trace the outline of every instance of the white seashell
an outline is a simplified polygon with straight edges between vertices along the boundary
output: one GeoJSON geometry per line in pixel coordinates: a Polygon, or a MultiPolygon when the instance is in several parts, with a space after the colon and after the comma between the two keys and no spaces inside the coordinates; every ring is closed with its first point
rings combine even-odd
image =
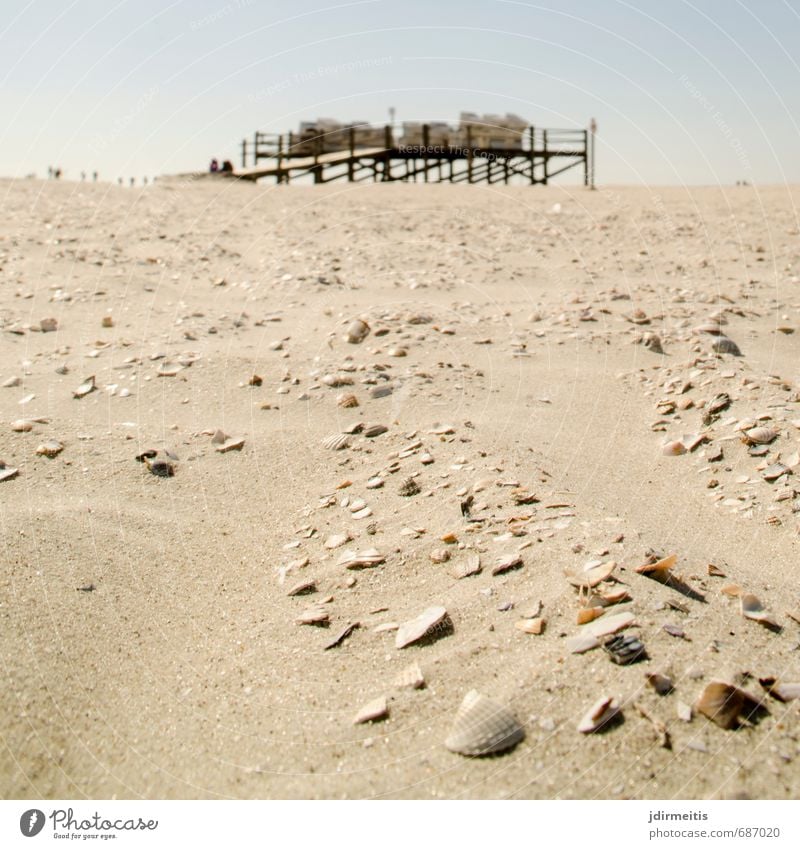
{"type": "Polygon", "coordinates": [[[235,450],[241,450],[245,443],[244,438],[236,438],[232,437],[227,439],[221,444],[216,445],[215,449],[217,452],[224,453],[235,450]]]}
{"type": "Polygon", "coordinates": [[[629,627],[635,620],[634,614],[627,612],[623,612],[617,614],[604,616],[597,620],[588,624],[584,627],[585,631],[598,638],[612,634],[629,627]]]}
{"type": "Polygon", "coordinates": [[[491,573],[493,575],[498,575],[522,567],[523,563],[523,559],[518,555],[511,554],[500,557],[497,562],[492,568],[491,573]]]}
{"type": "Polygon", "coordinates": [[[359,344],[366,338],[370,331],[369,325],[364,321],[360,319],[355,319],[349,326],[346,333],[346,342],[353,344],[359,344]]]}
{"type": "Polygon", "coordinates": [[[617,564],[613,560],[598,566],[593,567],[580,574],[576,574],[570,571],[566,572],[568,581],[574,586],[578,588],[593,588],[602,582],[610,578],[617,564]]]}
{"type": "Polygon", "coordinates": [[[335,434],[323,440],[322,445],[326,448],[332,450],[341,450],[349,447],[350,443],[349,435],[344,434],[335,434]]]}
{"type": "Polygon", "coordinates": [[[18,474],[18,469],[9,467],[6,466],[4,462],[0,461],[0,482],[4,482],[11,479],[15,478],[18,474]]]}
{"type": "Polygon", "coordinates": [[[56,440],[50,440],[37,447],[36,452],[37,455],[53,458],[57,456],[63,450],[64,446],[62,443],[56,440]]]}
{"type": "Polygon", "coordinates": [[[461,561],[454,565],[450,572],[453,577],[457,579],[462,579],[480,573],[481,569],[481,561],[480,557],[477,553],[473,553],[467,556],[465,560],[461,561]]]}
{"type": "Polygon", "coordinates": [[[577,730],[582,733],[591,733],[596,732],[616,717],[620,715],[621,711],[616,701],[611,697],[603,697],[596,702],[584,716],[578,725],[577,730]]]}
{"type": "Polygon", "coordinates": [[[418,642],[423,641],[428,642],[450,634],[453,629],[452,622],[445,608],[441,606],[434,606],[427,609],[414,619],[402,624],[398,630],[395,642],[396,648],[401,649],[418,642]]]}
{"type": "Polygon", "coordinates": [[[33,427],[32,421],[24,419],[19,420],[11,422],[11,430],[15,432],[30,432],[33,427]]]}
{"type": "Polygon", "coordinates": [[[511,749],[524,739],[524,730],[512,712],[506,707],[496,703],[472,689],[466,695],[456,715],[449,735],[445,741],[445,745],[450,751],[467,756],[483,756],[497,753],[511,749]]]}
{"type": "Polygon", "coordinates": [[[82,384],[73,392],[73,398],[79,399],[84,397],[96,389],[96,385],[95,376],[93,375],[84,380],[82,384]]]}
{"type": "Polygon", "coordinates": [[[383,487],[384,483],[384,479],[380,477],[376,476],[369,479],[366,484],[366,489],[377,489],[383,487]]]}
{"type": "Polygon", "coordinates": [[[335,549],[348,542],[351,538],[348,533],[341,533],[337,534],[333,534],[327,537],[323,544],[326,549],[331,550],[335,549]]]}
{"type": "Polygon", "coordinates": [[[367,549],[361,552],[356,552],[349,550],[344,552],[336,565],[343,566],[348,569],[366,568],[375,566],[385,562],[385,556],[375,549],[367,549]]]}
{"type": "Polygon", "coordinates": [[[665,576],[674,565],[677,559],[677,555],[673,554],[653,563],[647,563],[635,568],[634,572],[641,574],[659,574],[665,576]]]}
{"type": "Polygon", "coordinates": [[[597,637],[589,633],[585,633],[566,639],[565,644],[570,653],[580,654],[598,647],[600,643],[597,637]]]}
{"type": "Polygon", "coordinates": [[[3,388],[11,388],[19,386],[21,383],[21,379],[17,376],[12,376],[6,380],[2,383],[3,388]]]}
{"type": "Polygon", "coordinates": [[[360,709],[353,720],[353,724],[362,724],[382,720],[388,717],[388,706],[386,696],[382,696],[365,705],[360,709]]]}
{"type": "Polygon", "coordinates": [[[396,677],[394,681],[394,685],[401,688],[422,689],[425,685],[425,680],[424,675],[418,663],[414,662],[402,670],[396,677]]]}
{"type": "Polygon", "coordinates": [[[779,435],[779,431],[765,426],[758,426],[745,431],[744,441],[750,444],[769,444],[779,435]]]}
{"type": "Polygon", "coordinates": [[[759,679],[759,683],[768,693],[781,702],[787,702],[800,699],[800,683],[783,683],[771,677],[759,679]]]}

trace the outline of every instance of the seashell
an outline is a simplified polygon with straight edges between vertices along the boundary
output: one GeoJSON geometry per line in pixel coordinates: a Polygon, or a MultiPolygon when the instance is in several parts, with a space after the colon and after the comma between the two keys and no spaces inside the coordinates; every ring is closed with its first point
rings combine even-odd
{"type": "Polygon", "coordinates": [[[518,555],[505,555],[499,558],[496,564],[492,567],[491,572],[493,576],[517,569],[523,566],[523,559],[518,555]]]}
{"type": "Polygon", "coordinates": [[[645,677],[647,681],[653,688],[659,696],[663,696],[667,695],[675,689],[672,681],[669,677],[659,673],[647,673],[645,677]]]}
{"type": "Polygon", "coordinates": [[[568,651],[575,654],[581,654],[594,649],[600,645],[599,639],[590,633],[584,633],[567,639],[565,643],[568,651]]]}
{"type": "Polygon", "coordinates": [[[257,374],[252,374],[248,381],[248,385],[251,386],[258,387],[262,386],[263,382],[263,378],[257,374]]]}
{"type": "Polygon", "coordinates": [[[546,623],[544,619],[540,617],[533,617],[520,620],[515,623],[515,627],[525,633],[536,635],[541,635],[544,631],[546,623]]]}
{"type": "Polygon", "coordinates": [[[359,344],[367,337],[370,331],[370,326],[364,321],[360,319],[356,319],[348,326],[345,337],[347,342],[351,344],[359,344]]]}
{"type": "Polygon", "coordinates": [[[407,349],[400,347],[392,347],[387,351],[387,355],[391,357],[399,358],[407,356],[407,349]]]}
{"type": "Polygon", "coordinates": [[[742,440],[749,445],[763,445],[768,444],[775,440],[779,434],[779,431],[765,426],[758,426],[745,431],[742,440]]]}
{"type": "Polygon", "coordinates": [[[152,459],[146,457],[144,461],[148,469],[153,475],[161,477],[172,477],[175,473],[175,469],[172,463],[166,460],[152,459]]]}
{"type": "Polygon", "coordinates": [[[524,730],[514,715],[507,707],[498,704],[474,690],[470,690],[465,696],[454,719],[449,735],[445,741],[446,748],[452,752],[471,757],[478,757],[498,753],[512,749],[525,738],[524,730]]]}
{"type": "Polygon", "coordinates": [[[317,588],[315,580],[311,579],[312,580],[305,580],[298,583],[291,587],[287,593],[290,597],[308,594],[316,591],[317,588]]]}
{"type": "Polygon", "coordinates": [[[618,635],[606,640],[602,643],[603,649],[609,654],[611,661],[619,665],[625,665],[630,664],[642,659],[646,658],[646,651],[643,643],[637,638],[631,635],[618,635]]]}
{"type": "Polygon", "coordinates": [[[36,452],[37,455],[53,458],[63,451],[64,445],[60,442],[56,440],[50,440],[44,443],[43,443],[37,447],[36,452]]]}
{"type": "Polygon", "coordinates": [[[369,479],[368,480],[365,486],[368,489],[375,489],[382,488],[384,484],[384,479],[378,476],[376,476],[369,479]]]}
{"type": "Polygon", "coordinates": [[[162,363],[159,367],[156,373],[156,376],[161,377],[174,377],[181,371],[183,367],[179,365],[173,364],[162,363]]]}
{"type": "Polygon", "coordinates": [[[434,457],[430,453],[426,452],[421,454],[419,458],[421,464],[426,465],[432,465],[435,461],[434,457]]]}
{"type": "Polygon", "coordinates": [[[0,459],[0,482],[4,482],[11,479],[15,478],[18,474],[18,469],[9,467],[0,459]]]}
{"type": "Polygon", "coordinates": [[[621,715],[621,711],[616,701],[611,697],[601,697],[590,709],[581,720],[576,729],[582,733],[593,733],[599,730],[617,717],[621,715]]]}
{"type": "Polygon", "coordinates": [[[33,428],[33,422],[29,420],[25,419],[22,419],[11,422],[11,430],[15,432],[30,432],[33,428]]]}
{"type": "Polygon", "coordinates": [[[613,572],[616,567],[616,562],[612,560],[600,565],[585,571],[581,574],[576,574],[572,572],[567,572],[567,580],[574,586],[580,589],[583,588],[591,589],[611,577],[613,572]]]}
{"type": "Polygon", "coordinates": [[[235,450],[241,450],[245,443],[245,438],[238,438],[230,437],[220,444],[216,445],[215,449],[217,452],[224,453],[235,450]]]}
{"type": "Polygon", "coordinates": [[[305,625],[326,626],[329,621],[329,613],[327,609],[320,604],[308,608],[301,612],[299,616],[295,619],[296,624],[305,625]]]}
{"type": "Polygon", "coordinates": [[[334,636],[324,647],[324,650],[329,650],[337,647],[341,645],[345,639],[349,637],[359,626],[358,622],[346,624],[339,632],[337,632],[334,636]]]}
{"type": "Polygon", "coordinates": [[[782,702],[787,702],[800,699],[800,683],[783,683],[772,677],[759,678],[760,685],[772,696],[782,702]]]}
{"type": "Polygon", "coordinates": [[[719,322],[713,321],[708,321],[693,328],[692,332],[696,335],[704,334],[721,335],[723,332],[719,322]]]}
{"type": "Polygon", "coordinates": [[[577,616],[577,624],[580,625],[586,624],[603,615],[605,611],[603,607],[587,607],[579,609],[577,616]]]}
{"type": "Polygon", "coordinates": [[[415,643],[423,642],[428,643],[453,633],[453,624],[446,609],[441,606],[434,606],[427,609],[413,620],[403,623],[397,631],[395,643],[396,648],[401,649],[415,643]]]}
{"type": "Polygon", "coordinates": [[[386,696],[382,696],[363,706],[358,712],[353,720],[353,724],[355,725],[378,721],[382,720],[387,718],[389,713],[386,696]]]}
{"type": "Polygon", "coordinates": [[[344,393],[337,396],[337,405],[343,408],[354,408],[360,406],[357,398],[354,394],[344,393]]]}
{"type": "Polygon", "coordinates": [[[373,425],[370,425],[364,428],[363,433],[364,437],[373,438],[383,434],[388,431],[388,427],[384,425],[377,424],[373,425]]]}
{"type": "Polygon", "coordinates": [[[455,579],[462,579],[477,574],[481,572],[481,561],[480,557],[476,552],[467,556],[465,560],[460,561],[451,568],[450,573],[455,579]]]}
{"type": "Polygon", "coordinates": [[[56,331],[58,328],[58,323],[57,319],[53,318],[45,318],[40,321],[40,329],[43,333],[56,331]]]}
{"type": "Polygon", "coordinates": [[[215,445],[223,444],[229,437],[225,432],[220,429],[216,429],[212,434],[211,443],[215,445]]]}
{"type": "Polygon", "coordinates": [[[705,412],[712,415],[723,411],[729,407],[731,403],[730,396],[726,393],[720,393],[713,398],[705,407],[705,412]]]}
{"type": "Polygon", "coordinates": [[[782,463],[779,462],[772,464],[762,471],[762,478],[768,482],[773,482],[777,480],[782,476],[786,474],[791,474],[792,472],[790,468],[782,463]]]}
{"type": "Polygon", "coordinates": [[[610,606],[625,601],[629,599],[629,591],[625,588],[614,590],[610,590],[600,593],[593,593],[589,599],[589,604],[593,606],[610,606]]]}
{"type": "Polygon", "coordinates": [[[104,315],[101,321],[101,326],[105,328],[110,328],[114,326],[113,316],[109,315],[104,315]]]}
{"type": "Polygon", "coordinates": [[[390,385],[385,385],[374,387],[370,392],[370,398],[377,399],[391,395],[394,391],[394,387],[390,385]]]}
{"type": "Polygon", "coordinates": [[[16,387],[20,385],[22,381],[18,376],[12,376],[4,381],[2,385],[3,388],[11,388],[16,387]]]}
{"type": "Polygon", "coordinates": [[[77,389],[73,391],[73,398],[79,399],[84,397],[97,389],[96,385],[95,376],[93,375],[84,380],[82,384],[77,389]]]}
{"type": "Polygon", "coordinates": [[[688,723],[692,721],[693,715],[693,708],[688,704],[679,701],[676,706],[676,714],[680,720],[688,723]]]}
{"type": "Polygon", "coordinates": [[[667,442],[662,445],[661,453],[666,456],[678,456],[686,453],[686,449],[682,441],[678,440],[673,440],[667,442]]]}
{"type": "Polygon", "coordinates": [[[719,354],[730,354],[737,357],[742,356],[741,352],[738,346],[733,340],[721,334],[711,343],[712,350],[719,354]]]}
{"type": "Polygon", "coordinates": [[[402,688],[421,689],[425,687],[425,679],[422,671],[418,663],[414,662],[402,670],[396,677],[394,681],[394,686],[402,688]]]}
{"type": "Polygon", "coordinates": [[[348,435],[352,435],[360,433],[363,429],[364,425],[360,422],[354,422],[341,430],[341,433],[348,435]]]}
{"type": "Polygon", "coordinates": [[[349,533],[341,533],[337,534],[332,534],[327,537],[323,544],[326,549],[331,550],[339,547],[347,542],[351,539],[349,533]]]}
{"type": "Polygon", "coordinates": [[[641,574],[666,576],[666,575],[676,562],[677,558],[675,553],[653,563],[647,563],[635,568],[635,572],[641,574]]]}
{"type": "Polygon", "coordinates": [[[660,337],[654,333],[647,333],[642,340],[644,346],[649,350],[660,355],[664,353],[660,337]]]}
{"type": "Polygon", "coordinates": [[[687,452],[691,452],[708,438],[705,434],[684,434],[680,440],[687,452]]]}
{"type": "Polygon", "coordinates": [[[324,439],[322,442],[323,447],[332,450],[341,450],[349,447],[350,443],[349,435],[344,434],[335,434],[324,439]]]}
{"type": "Polygon", "coordinates": [[[414,478],[407,478],[402,483],[398,491],[401,496],[406,497],[410,497],[416,495],[421,491],[419,486],[414,478]]]}
{"type": "Polygon", "coordinates": [[[352,515],[354,519],[358,520],[370,517],[372,514],[371,508],[367,506],[359,510],[355,511],[352,515]]]}
{"type": "Polygon", "coordinates": [[[703,690],[694,706],[695,710],[726,730],[736,729],[748,718],[763,707],[762,703],[746,692],[732,685],[721,681],[712,681],[703,690]]]}
{"type": "Polygon", "coordinates": [[[340,388],[338,387],[353,385],[354,381],[353,378],[347,375],[324,375],[321,382],[330,387],[335,388],[340,388]]]}
{"type": "Polygon", "coordinates": [[[435,563],[442,563],[446,562],[450,559],[451,555],[449,550],[444,548],[437,548],[430,552],[429,556],[431,561],[435,563]]]}
{"type": "Polygon", "coordinates": [[[612,615],[607,615],[596,621],[588,624],[584,626],[584,630],[589,633],[598,638],[613,634],[626,628],[635,622],[635,615],[627,611],[612,615]]]}
{"type": "Polygon", "coordinates": [[[741,613],[744,617],[758,622],[768,627],[775,628],[779,628],[778,623],[770,617],[760,600],[753,593],[744,593],[740,595],[740,609],[741,613]]]}
{"type": "Polygon", "coordinates": [[[356,552],[349,550],[344,552],[342,556],[337,563],[338,566],[343,566],[348,569],[368,568],[385,563],[385,556],[376,549],[372,548],[360,552],[356,552]]]}

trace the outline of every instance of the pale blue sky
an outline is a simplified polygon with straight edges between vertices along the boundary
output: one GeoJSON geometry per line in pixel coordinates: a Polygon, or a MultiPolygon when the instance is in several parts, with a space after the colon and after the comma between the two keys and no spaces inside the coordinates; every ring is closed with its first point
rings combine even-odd
{"type": "Polygon", "coordinates": [[[239,142],[255,130],[281,131],[318,116],[385,122],[391,105],[400,120],[457,120],[459,111],[515,112],[538,126],[584,127],[593,115],[599,123],[597,172],[600,183],[731,183],[740,178],[759,183],[800,182],[800,0],[551,0],[539,3],[526,0],[368,0],[346,3],[298,0],[3,0],[0,24],[0,175],[45,174],[48,164],[61,165],[69,178],[96,168],[105,179],[203,169],[212,155],[239,161],[239,142]]]}

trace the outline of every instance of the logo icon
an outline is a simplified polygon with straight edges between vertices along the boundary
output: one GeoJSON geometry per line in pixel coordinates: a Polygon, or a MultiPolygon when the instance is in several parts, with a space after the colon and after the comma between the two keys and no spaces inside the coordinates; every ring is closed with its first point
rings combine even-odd
{"type": "Polygon", "coordinates": [[[38,835],[43,828],[45,823],[45,815],[40,809],[29,809],[23,813],[20,819],[20,829],[23,835],[30,837],[38,835]]]}

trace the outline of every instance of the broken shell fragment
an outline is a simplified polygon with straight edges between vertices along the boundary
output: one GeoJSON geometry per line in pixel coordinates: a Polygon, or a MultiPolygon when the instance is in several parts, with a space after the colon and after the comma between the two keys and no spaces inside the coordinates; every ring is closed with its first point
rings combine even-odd
{"type": "Polygon", "coordinates": [[[544,619],[540,617],[535,617],[533,618],[523,619],[516,622],[514,627],[525,633],[536,635],[541,635],[543,632],[546,624],[544,619]]]}
{"type": "Polygon", "coordinates": [[[349,394],[342,394],[337,397],[337,405],[343,408],[354,408],[360,406],[356,396],[348,393],[349,394]]]}
{"type": "Polygon", "coordinates": [[[18,469],[9,467],[0,459],[0,482],[4,482],[11,479],[15,478],[18,474],[18,469]]]}
{"type": "Polygon", "coordinates": [[[603,697],[596,702],[584,716],[578,725],[577,730],[582,733],[594,733],[622,714],[616,700],[611,697],[603,697]]]}
{"type": "Polygon", "coordinates": [[[172,463],[166,460],[145,458],[144,461],[148,469],[153,475],[161,477],[173,477],[175,473],[175,469],[172,463]]]}
{"type": "Polygon", "coordinates": [[[357,552],[350,550],[345,551],[336,565],[343,566],[348,569],[368,568],[385,563],[385,555],[381,554],[377,549],[372,548],[357,552]]]}
{"type": "Polygon", "coordinates": [[[430,552],[429,556],[431,561],[435,563],[442,563],[446,562],[450,559],[451,555],[449,550],[445,548],[437,548],[430,552]]]}
{"type": "Polygon", "coordinates": [[[96,385],[95,376],[93,375],[84,380],[82,384],[77,389],[73,391],[73,398],[79,399],[84,397],[97,389],[96,385]]]}
{"type": "Polygon", "coordinates": [[[44,456],[48,458],[53,458],[63,451],[64,445],[60,442],[56,440],[50,440],[38,446],[35,453],[40,456],[44,456]]]}
{"type": "Polygon", "coordinates": [[[388,427],[381,424],[374,424],[365,427],[363,431],[364,438],[373,438],[388,432],[388,427]]]}
{"type": "Polygon", "coordinates": [[[399,494],[404,497],[410,497],[416,495],[421,491],[419,486],[414,478],[406,478],[400,486],[399,490],[399,494]]]}
{"type": "Polygon", "coordinates": [[[633,624],[635,620],[634,614],[627,612],[623,612],[617,614],[604,616],[598,620],[583,627],[585,631],[598,638],[610,635],[622,630],[633,624]]]}
{"type": "Polygon", "coordinates": [[[636,567],[634,571],[639,574],[654,575],[658,575],[665,576],[674,565],[677,559],[677,555],[673,554],[652,563],[646,563],[640,566],[636,567]]]}
{"type": "Polygon", "coordinates": [[[742,593],[740,596],[740,612],[744,617],[758,622],[770,628],[779,628],[778,623],[769,615],[758,597],[751,593],[742,593]]]}
{"type": "Polygon", "coordinates": [[[686,453],[686,449],[683,443],[679,440],[673,440],[665,443],[662,447],[662,454],[666,456],[678,456],[686,453]]]}
{"type": "Polygon", "coordinates": [[[382,696],[365,705],[360,709],[353,720],[354,725],[379,721],[387,718],[389,713],[386,696],[382,696]]]}
{"type": "Polygon", "coordinates": [[[33,428],[33,421],[25,419],[19,419],[21,420],[16,420],[11,423],[11,430],[15,432],[30,432],[33,428]]]}
{"type": "Polygon", "coordinates": [[[57,331],[58,327],[58,322],[56,318],[45,318],[40,321],[40,330],[44,333],[57,331]]]}
{"type": "Polygon", "coordinates": [[[476,553],[468,555],[465,559],[456,563],[450,571],[450,574],[457,579],[462,579],[477,574],[481,572],[481,561],[480,556],[476,553]]]}
{"type": "Polygon", "coordinates": [[[579,610],[577,614],[577,624],[580,625],[586,624],[598,618],[604,614],[605,610],[603,607],[584,607],[579,610]]]}
{"type": "Polygon", "coordinates": [[[245,443],[245,438],[238,438],[230,437],[220,444],[215,446],[215,450],[221,453],[225,453],[236,450],[237,451],[241,450],[245,443]]]}
{"type": "Polygon", "coordinates": [[[703,690],[694,706],[695,710],[726,730],[732,730],[738,728],[751,716],[764,707],[762,703],[749,694],[728,683],[720,681],[712,681],[703,690]]]}
{"type": "Polygon", "coordinates": [[[669,677],[659,673],[649,673],[645,676],[647,681],[653,688],[658,695],[662,696],[666,696],[674,690],[674,686],[672,681],[669,677]]]}
{"type": "Polygon", "coordinates": [[[325,607],[320,604],[308,608],[301,612],[299,616],[295,619],[296,624],[304,625],[325,626],[329,623],[329,612],[325,607]]]}
{"type": "Polygon", "coordinates": [[[743,356],[738,346],[733,340],[726,336],[720,334],[712,343],[712,350],[719,354],[730,354],[737,357],[743,356]]]}
{"type": "Polygon", "coordinates": [[[787,702],[800,699],[800,683],[783,683],[772,677],[759,678],[760,685],[772,696],[782,702],[787,702]]]}
{"type": "Polygon", "coordinates": [[[402,670],[396,677],[394,681],[394,686],[401,688],[422,689],[425,685],[425,679],[421,668],[416,661],[402,670]]]}
{"type": "Polygon", "coordinates": [[[611,576],[617,564],[613,560],[594,567],[578,574],[571,571],[566,572],[568,581],[574,586],[580,589],[586,588],[592,589],[602,582],[608,580],[611,576]]]}
{"type": "Polygon", "coordinates": [[[514,715],[508,708],[489,699],[475,690],[471,690],[466,695],[456,715],[448,737],[445,741],[445,746],[452,752],[471,757],[478,757],[498,753],[512,749],[524,739],[524,730],[514,715]]]}
{"type": "Polygon", "coordinates": [[[292,597],[316,592],[316,581],[312,579],[308,580],[304,580],[292,586],[287,593],[287,596],[292,597]]]}
{"type": "Polygon", "coordinates": [[[523,563],[523,559],[518,555],[506,555],[499,558],[497,562],[491,571],[491,574],[496,576],[515,569],[522,567],[523,563]]]}
{"type": "Polygon", "coordinates": [[[414,619],[402,624],[397,631],[395,642],[396,648],[401,649],[415,643],[428,643],[453,633],[453,624],[446,609],[441,606],[434,606],[427,609],[414,619]]]}

